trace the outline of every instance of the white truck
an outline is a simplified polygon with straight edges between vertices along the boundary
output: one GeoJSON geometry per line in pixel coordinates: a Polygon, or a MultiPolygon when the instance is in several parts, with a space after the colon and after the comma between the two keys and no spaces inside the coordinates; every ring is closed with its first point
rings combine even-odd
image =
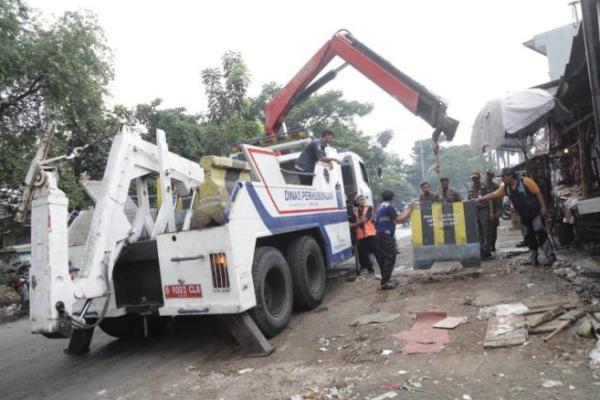
{"type": "Polygon", "coordinates": [[[351,152],[327,151],[341,161],[330,166],[317,162],[312,185],[301,185],[293,166],[302,146],[313,139],[303,130],[290,134],[279,134],[283,119],[290,109],[335,76],[345,65],[352,65],[435,128],[434,141],[442,132],[451,140],[459,123],[447,116],[445,103],[357,40],[348,31],[340,31],[326,43],[266,107],[265,137],[250,144],[240,144],[232,157],[204,157],[200,164],[169,152],[164,132],[158,130],[155,145],[124,129],[114,138],[102,182],[86,182],[85,187],[95,204],[93,210],[84,211],[67,227],[67,199],[57,186],[57,175],[45,160],[50,139],[47,133],[27,175],[20,211],[22,216],[31,200],[31,331],[51,337],[70,337],[68,352],[78,354],[88,351],[95,326],[115,337],[148,336],[161,331],[172,317],[195,315],[223,315],[237,341],[255,353],[267,354],[273,349],[264,336],[274,336],[288,325],[293,307],[309,309],[317,306],[324,297],[326,269],[353,257],[346,202],[362,193],[371,205],[373,200],[364,163],[359,156],[351,152]],[[313,82],[318,74],[336,54],[346,63],[313,82]],[[149,182],[156,176],[156,195],[162,200],[156,209],[150,203],[149,182]],[[79,276],[72,280],[68,270],[74,267],[80,268],[79,276]]]}
{"type": "MultiPolygon", "coordinates": [[[[95,201],[94,210],[81,212],[67,228],[68,200],[56,184],[56,174],[51,170],[41,170],[42,177],[32,201],[31,331],[51,337],[71,337],[70,349],[74,352],[86,351],[95,325],[114,337],[148,336],[161,330],[171,317],[189,315],[238,315],[249,311],[261,331],[271,337],[287,326],[293,306],[309,309],[319,305],[325,293],[325,269],[353,257],[346,207],[347,189],[372,199],[362,160],[354,153],[328,150],[328,155],[342,159],[341,165],[320,163],[316,166],[312,186],[298,185],[297,178],[283,166],[294,163],[300,152],[276,155],[283,150],[303,145],[311,138],[301,131],[303,138],[265,147],[240,145],[244,160],[213,157],[207,161],[213,166],[207,171],[198,164],[168,151],[164,132],[158,130],[156,145],[145,141],[137,134],[124,130],[114,138],[100,190],[90,189],[94,182],[84,183],[95,201]],[[208,223],[194,229],[194,220],[202,220],[202,213],[221,203],[218,191],[201,198],[209,178],[213,184],[218,171],[237,177],[235,181],[220,181],[222,190],[229,186],[221,223],[208,223]],[[160,207],[154,213],[150,206],[147,180],[158,175],[157,190],[162,198],[160,207]],[[80,266],[79,278],[69,279],[69,266],[80,266]],[[180,198],[187,198],[187,207],[177,211],[176,206],[180,198]],[[135,202],[129,194],[132,187],[136,189],[135,202]]],[[[253,326],[252,320],[243,315],[235,323],[253,326]]]]}

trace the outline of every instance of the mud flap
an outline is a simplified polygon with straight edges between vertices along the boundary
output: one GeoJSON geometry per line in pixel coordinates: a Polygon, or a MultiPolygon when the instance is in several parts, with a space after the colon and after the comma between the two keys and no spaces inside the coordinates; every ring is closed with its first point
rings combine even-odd
{"type": "Polygon", "coordinates": [[[89,352],[94,329],[74,329],[72,332],[68,348],[64,350],[64,353],[70,355],[81,355],[85,354],[89,352]]]}
{"type": "Polygon", "coordinates": [[[246,352],[246,356],[251,357],[267,356],[274,352],[274,348],[261,331],[247,312],[243,313],[224,317],[226,325],[232,335],[244,350],[246,352]]]}

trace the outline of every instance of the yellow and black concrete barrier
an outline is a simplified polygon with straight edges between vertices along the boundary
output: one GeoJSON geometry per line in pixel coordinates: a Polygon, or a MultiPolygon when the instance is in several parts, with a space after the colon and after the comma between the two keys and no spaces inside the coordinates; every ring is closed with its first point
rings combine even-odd
{"type": "Polygon", "coordinates": [[[480,247],[477,228],[477,212],[475,202],[468,202],[442,203],[433,203],[425,202],[413,210],[411,218],[413,253],[413,269],[428,269],[437,261],[458,261],[465,267],[479,267],[481,262],[480,247]]]}

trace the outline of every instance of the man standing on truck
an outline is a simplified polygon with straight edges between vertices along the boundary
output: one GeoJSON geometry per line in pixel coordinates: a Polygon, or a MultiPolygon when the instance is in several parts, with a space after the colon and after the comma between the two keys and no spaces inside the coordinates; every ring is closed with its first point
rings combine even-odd
{"type": "Polygon", "coordinates": [[[374,211],[372,207],[366,204],[366,200],[363,195],[359,195],[356,199],[356,206],[354,210],[354,215],[350,225],[355,230],[357,245],[358,256],[361,270],[366,270],[369,274],[374,273],[372,262],[370,257],[373,252],[374,254],[374,242],[376,233],[376,229],[374,219],[374,211]]]}
{"type": "Polygon", "coordinates": [[[548,212],[545,200],[538,186],[532,179],[527,177],[521,179],[511,168],[506,168],[502,170],[502,177],[503,185],[497,190],[478,199],[478,201],[484,203],[491,200],[508,196],[517,212],[521,218],[521,224],[524,237],[530,250],[530,257],[523,263],[526,265],[538,265],[538,249],[541,247],[544,253],[544,266],[551,266],[556,260],[552,247],[548,239],[545,227],[545,220],[548,216],[548,212]]]}
{"type": "Polygon", "coordinates": [[[440,180],[440,184],[441,190],[439,196],[442,202],[447,203],[461,202],[462,199],[458,191],[453,188],[449,187],[449,179],[446,177],[442,177],[440,180]]]}
{"type": "Polygon", "coordinates": [[[301,153],[295,164],[295,169],[298,173],[301,185],[312,185],[313,178],[315,167],[317,162],[325,162],[330,164],[330,169],[332,162],[339,162],[339,160],[335,158],[325,156],[325,146],[330,145],[334,142],[335,134],[330,130],[327,129],[322,131],[320,139],[315,138],[308,143],[301,153]]]}
{"type": "Polygon", "coordinates": [[[380,289],[385,290],[394,289],[398,284],[391,281],[391,277],[396,261],[396,242],[395,238],[396,224],[401,223],[408,219],[411,215],[414,204],[409,204],[406,210],[399,215],[392,203],[395,194],[390,190],[385,189],[382,193],[382,202],[379,206],[376,218],[376,256],[381,272],[381,278],[380,289]]]}

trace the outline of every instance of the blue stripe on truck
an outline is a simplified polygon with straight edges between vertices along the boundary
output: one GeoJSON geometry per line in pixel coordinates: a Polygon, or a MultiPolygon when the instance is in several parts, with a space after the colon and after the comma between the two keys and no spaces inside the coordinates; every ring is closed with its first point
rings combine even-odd
{"type": "Polygon", "coordinates": [[[246,187],[252,201],[262,220],[269,230],[275,234],[313,228],[318,228],[325,243],[326,252],[325,250],[326,264],[329,266],[337,264],[352,257],[352,248],[350,247],[337,253],[332,253],[332,249],[331,242],[325,229],[326,225],[343,222],[348,222],[346,210],[330,212],[280,217],[273,217],[264,206],[256,190],[251,182],[246,182],[246,187]]]}

